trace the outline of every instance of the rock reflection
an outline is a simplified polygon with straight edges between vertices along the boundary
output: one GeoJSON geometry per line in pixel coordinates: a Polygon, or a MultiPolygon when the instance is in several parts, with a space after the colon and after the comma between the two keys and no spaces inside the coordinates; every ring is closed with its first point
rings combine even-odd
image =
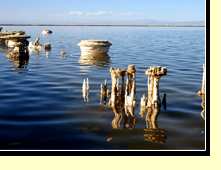
{"type": "Polygon", "coordinates": [[[201,95],[202,101],[201,105],[203,109],[201,112],[201,115],[204,120],[205,120],[205,95],[201,95]]]}
{"type": "Polygon", "coordinates": [[[146,141],[159,142],[163,144],[167,143],[166,142],[166,139],[167,137],[163,135],[158,135],[150,134],[146,134],[143,136],[148,138],[145,138],[146,141]]]}
{"type": "Polygon", "coordinates": [[[86,83],[85,78],[82,86],[82,90],[84,101],[88,102],[89,100],[89,82],[87,77],[87,81],[86,83]]]}
{"type": "MultiPolygon", "coordinates": [[[[155,105],[153,104],[150,106],[149,107],[143,106],[140,107],[140,113],[141,117],[144,117],[145,112],[147,112],[145,120],[146,120],[146,128],[144,129],[145,131],[150,133],[161,132],[163,133],[167,131],[166,130],[158,128],[158,124],[157,119],[160,113],[160,105],[156,105],[158,104],[156,102],[155,105]]],[[[145,134],[144,137],[149,137],[144,139],[147,141],[151,141],[163,143],[166,143],[166,140],[167,136],[163,135],[149,134],[145,134]]]]}
{"type": "MultiPolygon", "coordinates": [[[[21,71],[17,68],[24,68],[23,66],[28,64],[29,57],[29,53],[27,49],[27,46],[26,46],[20,42],[13,44],[14,47],[13,51],[10,52],[7,56],[10,60],[14,62],[13,68],[14,67],[16,67],[15,70],[18,70],[21,71]]],[[[24,72],[18,72],[18,73],[22,74],[24,72]]]]}
{"type": "Polygon", "coordinates": [[[110,58],[108,54],[90,54],[86,55],[81,55],[81,57],[79,59],[79,63],[83,63],[84,64],[97,66],[102,67],[108,67],[108,66],[110,62],[110,58]]]}
{"type": "Polygon", "coordinates": [[[109,99],[109,95],[112,93],[108,90],[110,89],[107,89],[107,80],[105,78],[104,88],[102,83],[101,85],[101,93],[100,104],[101,106],[104,100],[104,105],[106,105],[107,99],[108,97],[109,99]]]}
{"type": "Polygon", "coordinates": [[[26,66],[27,64],[28,66],[29,58],[29,57],[25,58],[9,58],[11,62],[12,60],[13,64],[14,65],[10,65],[15,68],[11,70],[15,70],[20,72],[15,72],[13,73],[19,74],[23,74],[27,72],[28,70],[26,66]]]}

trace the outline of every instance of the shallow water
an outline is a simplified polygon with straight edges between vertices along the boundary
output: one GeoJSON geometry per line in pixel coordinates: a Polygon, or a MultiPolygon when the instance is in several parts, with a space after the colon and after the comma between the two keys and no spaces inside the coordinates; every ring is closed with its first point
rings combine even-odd
{"type": "Polygon", "coordinates": [[[202,105],[202,98],[196,94],[202,87],[203,65],[205,61],[205,28],[195,27],[115,27],[47,26],[54,33],[47,35],[40,34],[47,27],[20,26],[12,27],[3,25],[3,30],[13,31],[24,30],[30,37],[29,42],[34,42],[36,38],[40,37],[40,44],[51,43],[52,51],[29,52],[29,61],[12,61],[5,56],[12,50],[5,47],[4,43],[0,44],[0,101],[0,149],[15,150],[15,149],[54,150],[66,149],[73,150],[107,150],[111,149],[118,150],[147,150],[205,150],[205,120],[201,117],[202,105]],[[119,123],[121,128],[115,130],[112,126],[112,122],[115,116],[113,109],[100,103],[100,86],[107,78],[107,86],[111,91],[111,80],[110,67],[125,69],[131,64],[135,65],[136,73],[136,91],[137,99],[134,116],[136,120],[135,127],[131,128],[130,120],[126,120],[124,115],[119,123]],[[160,98],[166,93],[166,109],[162,108],[157,120],[158,128],[165,131],[145,131],[146,127],[145,115],[142,119],[140,113],[140,99],[144,94],[148,95],[146,70],[151,66],[158,66],[167,67],[167,75],[160,79],[160,98]],[[81,52],[78,43],[86,39],[97,39],[108,40],[112,44],[107,57],[90,60],[81,60],[81,52]],[[89,101],[85,101],[82,95],[82,84],[85,78],[89,78],[89,101]],[[155,140],[150,141],[148,137],[149,133],[155,135],[155,140]],[[161,135],[167,136],[163,142],[158,142],[161,135]],[[66,56],[61,56],[60,50],[66,51],[66,56]],[[107,138],[113,138],[109,143],[107,138]]]}

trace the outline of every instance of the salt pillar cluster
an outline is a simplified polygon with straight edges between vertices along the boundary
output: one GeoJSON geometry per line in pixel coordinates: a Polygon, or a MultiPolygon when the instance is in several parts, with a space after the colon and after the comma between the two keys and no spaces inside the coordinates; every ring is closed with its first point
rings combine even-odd
{"type": "Polygon", "coordinates": [[[122,127],[120,127],[120,123],[123,117],[122,114],[123,111],[124,117],[123,128],[129,127],[131,129],[135,128],[136,120],[134,113],[136,101],[136,87],[135,74],[136,70],[134,65],[130,65],[129,64],[128,69],[117,69],[111,68],[110,70],[112,83],[111,92],[107,89],[107,83],[106,79],[104,84],[105,85],[101,84],[101,103],[102,105],[102,100],[104,96],[104,105],[106,105],[106,99],[111,93],[110,99],[108,105],[112,108],[115,115],[115,116],[112,122],[112,126],[114,129],[118,129],[122,127]],[[130,118],[129,124],[127,124],[127,123],[130,118]]]}
{"type": "Polygon", "coordinates": [[[128,69],[115,69],[111,68],[110,70],[112,82],[111,98],[109,102],[109,106],[111,107],[115,107],[115,104],[117,104],[121,106],[124,113],[128,116],[129,114],[133,116],[134,114],[134,110],[136,102],[136,88],[135,71],[136,73],[135,67],[134,65],[130,65],[129,64],[128,69]],[[120,92],[119,83],[119,78],[120,76],[122,81],[121,86],[121,90],[120,92]],[[125,76],[127,72],[126,86],[125,83],[125,76]]]}

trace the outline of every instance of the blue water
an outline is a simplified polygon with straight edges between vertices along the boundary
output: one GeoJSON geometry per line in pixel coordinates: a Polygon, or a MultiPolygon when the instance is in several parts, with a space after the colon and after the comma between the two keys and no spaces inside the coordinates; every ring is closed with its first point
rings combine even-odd
{"type": "MultiPolygon", "coordinates": [[[[33,42],[40,36],[40,44],[51,43],[51,51],[29,52],[29,60],[23,61],[12,61],[5,56],[13,49],[6,48],[4,43],[0,44],[0,149],[7,150],[59,150],[63,149],[74,150],[132,150],[153,150],[205,150],[205,120],[201,117],[202,105],[202,98],[196,94],[202,87],[203,65],[205,61],[205,28],[199,27],[124,27],[50,26],[46,28],[54,32],[48,36],[40,34],[46,27],[40,26],[3,26],[3,30],[13,31],[22,30],[32,37],[28,41],[33,42]],[[135,129],[128,128],[114,129],[111,123],[115,116],[113,109],[100,103],[100,86],[107,78],[108,89],[111,89],[111,80],[110,67],[125,69],[131,64],[135,65],[136,73],[136,89],[137,101],[134,115],[136,119],[135,129]],[[165,130],[164,132],[145,132],[146,124],[145,119],[139,115],[140,109],[139,105],[141,96],[148,94],[147,87],[147,77],[144,72],[151,66],[158,66],[167,67],[168,74],[160,79],[160,94],[161,100],[165,92],[167,96],[167,103],[166,110],[162,108],[157,120],[158,128],[165,130]],[[91,61],[80,61],[81,54],[80,47],[76,45],[82,40],[97,39],[108,40],[112,43],[107,58],[91,61]],[[82,94],[82,83],[85,78],[89,78],[90,87],[89,94],[89,101],[84,101],[82,94]],[[166,136],[165,143],[145,140],[147,134],[162,135],[166,136]],[[66,51],[66,56],[61,56],[60,50],[66,51]],[[114,138],[108,143],[107,138],[114,138]]],[[[121,127],[129,122],[123,118],[119,123],[121,127]]]]}

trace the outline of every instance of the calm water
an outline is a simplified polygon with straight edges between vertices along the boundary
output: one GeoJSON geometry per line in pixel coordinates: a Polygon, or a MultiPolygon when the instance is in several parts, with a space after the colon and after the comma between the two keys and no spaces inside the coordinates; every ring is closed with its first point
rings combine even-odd
{"type": "Polygon", "coordinates": [[[40,33],[47,27],[28,27],[24,26],[18,27],[3,26],[3,30],[13,31],[22,30],[32,37],[28,41],[33,42],[40,36],[40,44],[51,43],[52,47],[51,51],[30,52],[30,57],[28,61],[16,61],[10,60],[5,56],[12,50],[6,48],[4,44],[0,45],[0,127],[0,149],[12,150],[17,149],[27,150],[31,149],[38,150],[51,149],[56,150],[60,149],[79,150],[129,150],[133,149],[152,150],[205,150],[205,120],[201,117],[202,105],[202,98],[196,94],[202,87],[203,65],[205,61],[205,28],[153,27],[70,27],[60,26],[47,28],[54,32],[48,36],[40,33]],[[137,101],[134,115],[137,121],[132,125],[136,128],[131,128],[130,120],[122,119],[119,123],[121,128],[115,130],[112,126],[112,122],[115,116],[113,109],[100,103],[100,85],[107,79],[107,86],[111,91],[111,80],[110,67],[126,69],[129,64],[134,64],[136,69],[137,101]],[[160,98],[166,93],[167,97],[166,109],[162,108],[157,120],[158,128],[165,131],[145,131],[146,125],[145,116],[141,118],[139,102],[144,93],[148,95],[146,70],[151,66],[158,66],[167,67],[168,74],[160,79],[160,98]],[[86,39],[99,39],[108,40],[112,45],[106,58],[90,60],[81,60],[81,52],[78,43],[86,39]],[[89,101],[85,101],[82,95],[82,81],[89,77],[90,88],[89,93],[89,101]],[[155,135],[155,140],[147,140],[150,134],[155,135]],[[159,142],[161,134],[166,137],[164,142],[159,142]],[[61,56],[60,50],[66,51],[66,57],[61,56]],[[114,138],[108,142],[107,138],[114,138]]]}

